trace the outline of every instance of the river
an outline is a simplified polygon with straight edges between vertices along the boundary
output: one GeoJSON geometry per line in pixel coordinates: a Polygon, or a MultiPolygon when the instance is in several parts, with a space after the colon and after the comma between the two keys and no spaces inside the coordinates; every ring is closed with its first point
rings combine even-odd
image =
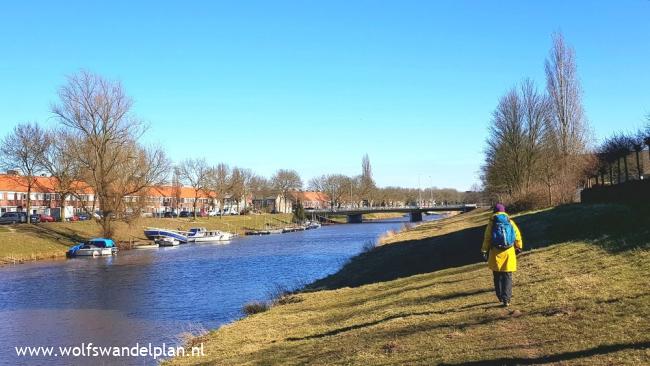
{"type": "MultiPolygon", "coordinates": [[[[192,244],[171,248],[124,251],[113,257],[42,261],[0,268],[0,364],[51,365],[142,365],[157,364],[151,357],[98,358],[86,356],[72,357],[17,356],[15,347],[35,346],[54,347],[53,353],[59,353],[58,347],[79,347],[83,345],[131,347],[151,344],[157,346],[177,344],[181,333],[215,328],[242,316],[241,307],[249,301],[267,300],[278,287],[293,289],[335,272],[350,258],[362,251],[365,244],[378,238],[382,233],[403,227],[406,218],[367,223],[325,226],[319,229],[287,234],[236,238],[229,244],[192,244]]],[[[438,216],[425,216],[429,220],[438,216]]]]}

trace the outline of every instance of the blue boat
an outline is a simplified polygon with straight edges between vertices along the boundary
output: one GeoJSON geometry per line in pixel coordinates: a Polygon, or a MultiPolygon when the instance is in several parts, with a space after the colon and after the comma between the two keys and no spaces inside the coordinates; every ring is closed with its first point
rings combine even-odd
{"type": "Polygon", "coordinates": [[[108,256],[117,254],[118,249],[112,239],[102,238],[95,238],[82,243],[80,243],[70,248],[66,253],[68,257],[91,256],[95,257],[98,256],[108,256]]]}
{"type": "Polygon", "coordinates": [[[161,238],[167,237],[178,240],[181,243],[187,243],[188,241],[187,232],[183,231],[174,230],[158,228],[147,228],[143,231],[146,237],[151,240],[155,240],[161,238]]]}

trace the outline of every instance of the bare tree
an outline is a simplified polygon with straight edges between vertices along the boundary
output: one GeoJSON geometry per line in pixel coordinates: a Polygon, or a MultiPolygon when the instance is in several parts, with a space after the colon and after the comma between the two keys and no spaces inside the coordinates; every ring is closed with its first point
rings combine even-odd
{"type": "Polygon", "coordinates": [[[632,149],[635,153],[637,179],[643,179],[644,171],[643,166],[641,163],[641,152],[643,151],[645,143],[644,141],[645,135],[643,130],[639,130],[634,134],[630,136],[630,141],[632,149]]]}
{"type": "Polygon", "coordinates": [[[582,103],[582,90],[577,73],[574,50],[566,45],[562,35],[557,33],[553,35],[553,45],[545,64],[547,88],[552,107],[547,132],[555,135],[553,141],[557,144],[558,158],[557,174],[561,183],[561,200],[566,202],[571,200],[578,181],[582,178],[579,175],[583,168],[588,140],[589,126],[584,114],[582,103]]]}
{"type": "Polygon", "coordinates": [[[246,170],[238,167],[233,167],[229,178],[230,180],[229,185],[232,198],[237,204],[237,211],[240,212],[240,203],[242,199],[246,193],[246,186],[245,182],[247,177],[246,176],[247,173],[246,170]]]}
{"type": "Polygon", "coordinates": [[[193,206],[193,216],[196,220],[197,203],[203,192],[206,193],[208,184],[209,167],[204,159],[186,159],[176,168],[179,178],[191,187],[194,193],[193,206]]]}
{"type": "Polygon", "coordinates": [[[523,101],[516,89],[512,88],[501,98],[492,118],[487,141],[486,160],[483,170],[483,177],[486,186],[490,188],[497,195],[504,194],[514,199],[524,193],[529,168],[525,163],[535,158],[527,155],[529,151],[533,152],[532,147],[527,147],[528,138],[525,123],[525,110],[523,101]]]}
{"type": "Polygon", "coordinates": [[[220,211],[222,217],[225,207],[225,201],[226,197],[230,190],[230,168],[227,164],[223,163],[219,163],[217,166],[213,167],[209,170],[208,177],[208,187],[209,191],[213,193],[220,203],[220,211]]]}
{"type": "Polygon", "coordinates": [[[331,174],[329,175],[323,175],[319,177],[312,178],[309,183],[309,190],[318,191],[325,193],[329,197],[330,203],[330,208],[340,207],[343,198],[350,188],[350,178],[341,174],[331,174]]]}
{"type": "Polygon", "coordinates": [[[145,129],[143,123],[131,114],[132,100],[125,93],[120,83],[107,80],[96,74],[83,71],[68,77],[68,83],[59,90],[59,103],[52,107],[53,112],[60,122],[80,144],[71,147],[70,154],[79,164],[84,173],[84,180],[94,192],[103,215],[98,220],[102,227],[103,235],[110,238],[113,234],[113,222],[118,219],[125,219],[137,217],[144,201],[135,197],[145,197],[151,187],[163,184],[168,174],[169,162],[163,151],[158,148],[146,148],[139,145],[137,141],[145,129]]]}
{"type": "Polygon", "coordinates": [[[37,182],[37,176],[40,171],[39,157],[42,156],[46,138],[44,132],[37,123],[26,123],[17,125],[0,143],[0,165],[5,170],[17,170],[21,175],[10,174],[9,177],[13,179],[17,184],[26,188],[27,192],[26,202],[27,222],[30,223],[31,205],[31,192],[37,182]]]}
{"type": "Polygon", "coordinates": [[[360,198],[366,202],[366,204],[370,205],[372,200],[372,196],[376,187],[376,185],[372,176],[372,170],[368,154],[365,154],[362,159],[362,171],[360,179],[359,191],[360,198]]]}
{"type": "Polygon", "coordinates": [[[39,163],[44,171],[50,175],[53,191],[58,198],[58,205],[61,209],[60,220],[65,221],[65,212],[64,208],[66,200],[71,196],[76,195],[78,196],[85,191],[86,185],[82,181],[81,167],[77,159],[74,158],[70,147],[79,144],[72,134],[63,129],[53,129],[46,132],[45,137],[45,143],[43,147],[42,153],[39,157],[39,163]]]}
{"type": "Polygon", "coordinates": [[[271,179],[271,183],[273,187],[282,197],[284,201],[284,211],[287,212],[287,203],[290,191],[298,190],[302,188],[303,183],[298,173],[294,170],[284,169],[280,169],[275,173],[271,179]]]}
{"type": "Polygon", "coordinates": [[[251,175],[246,181],[247,191],[254,197],[252,198],[261,199],[262,204],[260,208],[263,209],[265,208],[265,202],[266,198],[271,194],[272,188],[270,182],[265,178],[255,174],[251,174],[251,175]]]}

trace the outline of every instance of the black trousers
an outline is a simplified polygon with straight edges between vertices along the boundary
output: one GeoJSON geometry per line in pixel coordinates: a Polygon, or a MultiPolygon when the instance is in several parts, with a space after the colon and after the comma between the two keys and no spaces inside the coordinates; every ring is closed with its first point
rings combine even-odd
{"type": "Polygon", "coordinates": [[[510,302],[512,295],[512,272],[501,272],[493,271],[494,285],[497,298],[502,302],[510,302]]]}

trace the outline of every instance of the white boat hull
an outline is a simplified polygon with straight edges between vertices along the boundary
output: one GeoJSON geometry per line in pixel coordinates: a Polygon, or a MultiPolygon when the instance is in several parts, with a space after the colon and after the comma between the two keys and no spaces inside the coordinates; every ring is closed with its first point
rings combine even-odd
{"type": "Polygon", "coordinates": [[[94,257],[99,256],[108,256],[113,255],[113,251],[112,248],[90,248],[86,249],[80,249],[76,251],[75,255],[78,256],[90,256],[94,257]]]}
{"type": "Polygon", "coordinates": [[[159,245],[157,244],[150,244],[146,245],[139,245],[134,247],[134,249],[155,249],[159,247],[159,245]]]}

